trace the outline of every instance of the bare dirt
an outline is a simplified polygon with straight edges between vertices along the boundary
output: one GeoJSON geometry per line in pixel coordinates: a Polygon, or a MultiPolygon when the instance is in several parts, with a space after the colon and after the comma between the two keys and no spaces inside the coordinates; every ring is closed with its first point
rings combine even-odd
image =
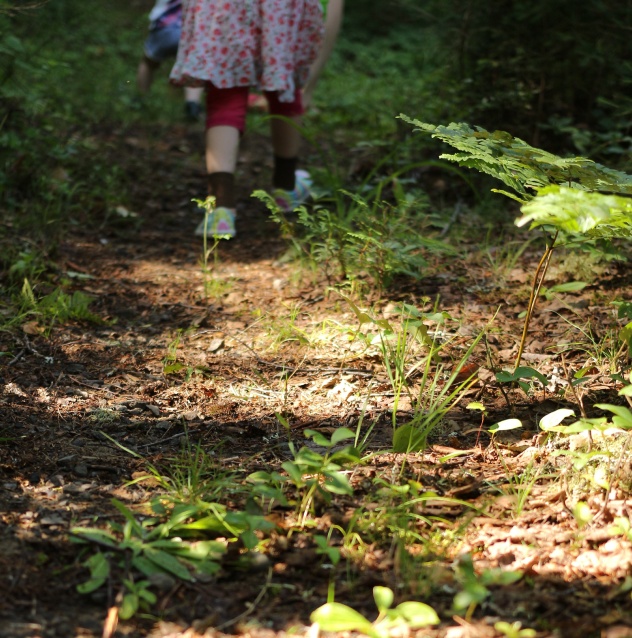
{"type": "MultiPolygon", "coordinates": [[[[277,413],[286,415],[290,437],[300,445],[306,427],[329,433],[342,424],[354,428],[365,408],[365,422],[376,422],[369,449],[376,452],[390,447],[392,395],[382,363],[331,322],[357,329],[355,316],[325,282],[281,259],[288,247],[258,201],[241,198],[237,238],[220,246],[210,276],[201,270],[201,242],[192,236],[198,219],[189,200],[204,191],[200,126],[113,131],[98,140],[112,161],[122,161],[133,183],[133,198],[101,228],[70,230],[56,258],[59,270],[96,299],[90,308],[105,321],[54,326],[50,334],[39,334],[36,324],[0,334],[0,350],[6,352],[0,371],[0,631],[2,638],[100,636],[115,590],[82,597],[74,588],[88,576],[68,529],[76,525],[98,525],[118,515],[110,500],[115,497],[133,508],[147,501],[156,487],[126,482],[177,455],[184,445],[201,445],[226,472],[278,468],[290,453],[277,413]],[[207,296],[211,281],[223,282],[220,296],[207,296]],[[183,370],[165,375],[165,362],[183,364],[183,370]]],[[[570,489],[561,478],[536,480],[521,507],[508,475],[525,472],[542,439],[536,421],[558,407],[578,407],[572,394],[510,392],[509,405],[494,382],[492,367],[510,367],[516,354],[530,277],[540,254],[530,247],[516,265],[498,275],[475,243],[460,239],[460,257],[432,258],[426,278],[394,285],[376,307],[387,314],[399,300],[422,307],[424,297],[440,298],[440,307],[462,321],[455,346],[468,344],[499,310],[484,347],[474,353],[479,379],[422,454],[378,453],[352,475],[355,497],[337,497],[315,520],[320,534],[350,521],[372,479],[402,474],[443,496],[464,502],[431,503],[418,508],[419,515],[434,518],[433,555],[414,563],[428,546],[411,543],[409,556],[395,553],[396,544],[373,543],[332,570],[322,563],[308,532],[288,534],[294,513],[279,509],[264,561],[243,571],[227,567],[210,583],[176,583],[160,593],[156,615],[120,624],[116,635],[157,637],[241,635],[259,638],[307,632],[310,612],[325,602],[332,579],[337,599],[373,617],[372,586],[390,585],[398,600],[415,599],[430,603],[442,617],[441,627],[412,633],[432,637],[498,636],[492,625],[500,619],[535,628],[539,636],[624,638],[632,635],[632,602],[622,586],[632,574],[632,544],[608,532],[614,516],[630,517],[629,482],[620,479],[607,496],[598,489],[586,495],[595,520],[580,531],[570,508],[570,489]],[[450,611],[458,586],[452,561],[470,551],[479,569],[523,570],[525,576],[513,585],[491,585],[492,594],[467,621],[450,611]],[[476,399],[487,406],[486,427],[503,418],[522,417],[526,427],[499,437],[495,447],[486,432],[479,434],[480,414],[463,407],[476,399]],[[449,540],[461,522],[458,543],[449,540]]],[[[585,404],[617,401],[607,354],[571,347],[564,359],[550,347],[584,338],[574,326],[592,325],[594,339],[602,344],[613,324],[611,299],[625,297],[632,276],[626,264],[606,267],[584,292],[541,301],[527,344],[525,361],[564,385],[569,373],[589,365],[590,383],[582,387],[585,404]]],[[[252,134],[245,140],[240,167],[244,194],[268,183],[267,140],[252,134]]],[[[480,220],[459,220],[474,230],[480,220]]]]}

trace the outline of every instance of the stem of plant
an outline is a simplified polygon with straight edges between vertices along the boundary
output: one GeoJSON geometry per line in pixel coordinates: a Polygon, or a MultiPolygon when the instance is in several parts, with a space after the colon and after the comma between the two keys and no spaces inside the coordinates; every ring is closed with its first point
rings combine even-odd
{"type": "Polygon", "coordinates": [[[548,269],[559,231],[557,231],[554,236],[552,242],[547,247],[539,263],[534,276],[529,303],[527,309],[518,353],[515,361],[514,372],[519,366],[524,350],[530,322],[536,303],[539,294],[548,269]]]}

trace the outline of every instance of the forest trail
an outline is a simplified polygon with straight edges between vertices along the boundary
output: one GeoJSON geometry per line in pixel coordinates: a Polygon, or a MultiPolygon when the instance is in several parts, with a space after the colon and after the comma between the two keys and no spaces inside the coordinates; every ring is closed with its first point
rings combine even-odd
{"type": "MultiPolygon", "coordinates": [[[[245,139],[240,166],[241,196],[237,239],[219,245],[204,264],[201,241],[192,236],[197,221],[191,201],[204,187],[201,151],[202,128],[176,125],[165,130],[151,127],[106,133],[97,143],[131,175],[133,202],[112,203],[109,224],[102,230],[72,230],[59,250],[58,267],[95,301],[90,309],[105,321],[55,325],[50,335],[39,334],[37,325],[26,323],[17,345],[13,334],[0,334],[1,350],[17,352],[1,370],[0,521],[0,638],[100,637],[107,609],[117,592],[76,593],[88,573],[68,535],[73,526],[96,526],[117,515],[112,497],[140,510],[157,489],[156,481],[127,482],[147,474],[148,465],[173,468],[182,451],[202,447],[231,506],[242,505],[244,492],[230,492],[226,476],[276,468],[290,456],[288,439],[300,447],[306,427],[330,436],[338,427],[375,424],[368,451],[377,452],[391,447],[393,394],[380,359],[360,341],[349,339],[359,327],[355,313],[320,275],[283,260],[288,245],[260,202],[247,197],[269,174],[267,140],[253,133],[245,139]]],[[[432,605],[441,616],[442,626],[411,635],[453,638],[498,636],[493,623],[506,618],[537,629],[537,636],[623,638],[632,635],[628,585],[632,566],[632,542],[608,532],[613,518],[630,516],[628,494],[622,485],[605,500],[602,493],[591,494],[588,505],[600,516],[582,531],[567,504],[569,486],[550,477],[553,466],[539,463],[537,419],[569,402],[539,391],[528,397],[513,390],[511,408],[493,388],[493,373],[483,350],[473,356],[479,380],[435,434],[427,451],[409,454],[377,453],[350,473],[354,492],[320,505],[312,526],[296,532],[295,511],[280,508],[269,516],[278,527],[269,534],[263,555],[243,569],[229,561],[211,582],[165,582],[160,590],[157,617],[122,622],[116,635],[158,638],[239,635],[262,638],[307,632],[310,612],[326,602],[333,573],[336,598],[374,618],[371,587],[381,584],[432,605]],[[396,544],[383,540],[344,548],[349,567],[326,565],[311,536],[351,526],[356,512],[380,512],[373,480],[401,476],[450,501],[391,504],[416,515],[420,523],[405,543],[411,555],[393,552],[396,544]],[[454,594],[472,583],[456,556],[471,553],[492,594],[479,602],[473,617],[453,619],[454,594]],[[499,435],[491,446],[487,426],[507,417],[523,417],[526,429],[499,435]],[[480,415],[464,407],[473,400],[485,402],[488,414],[482,436],[480,415]],[[522,574],[515,583],[504,584],[498,570],[522,574]]],[[[537,263],[538,251],[527,249],[521,262],[499,277],[465,239],[456,256],[433,258],[427,278],[393,287],[373,308],[393,318],[397,301],[419,305],[439,297],[442,309],[460,321],[454,348],[462,350],[499,310],[486,344],[498,366],[511,367],[519,338],[530,270],[537,263]]],[[[613,266],[579,295],[543,300],[533,324],[527,349],[527,363],[563,381],[562,359],[548,348],[568,338],[569,322],[589,318],[606,331],[611,313],[609,299],[629,285],[629,274],[613,266]]],[[[591,399],[612,387],[608,370],[592,370],[591,399]]],[[[580,367],[586,355],[578,348],[563,363],[580,367]]],[[[399,409],[404,416],[410,408],[403,399],[399,409]]]]}

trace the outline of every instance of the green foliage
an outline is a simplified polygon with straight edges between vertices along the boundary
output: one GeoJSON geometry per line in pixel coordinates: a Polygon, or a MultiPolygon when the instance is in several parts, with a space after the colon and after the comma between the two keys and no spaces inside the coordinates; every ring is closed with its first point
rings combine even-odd
{"type": "Polygon", "coordinates": [[[511,384],[515,383],[527,394],[529,394],[531,390],[531,385],[527,380],[538,380],[544,389],[549,383],[547,377],[533,368],[528,366],[519,366],[512,371],[514,372],[503,370],[495,374],[496,380],[500,383],[504,383],[511,384]]]}
{"type": "Polygon", "coordinates": [[[187,527],[183,522],[197,514],[199,510],[193,506],[175,506],[162,523],[156,518],[139,519],[122,503],[114,499],[113,504],[123,516],[125,523],[109,522],[109,530],[77,527],[71,529],[72,540],[79,543],[93,543],[100,549],[83,563],[90,571],[90,578],[76,588],[81,593],[87,594],[103,586],[108,580],[115,579],[114,570],[118,575],[124,596],[119,615],[123,618],[130,618],[140,609],[146,609],[157,601],[150,589],[152,580],[159,574],[186,581],[194,580],[192,574],[215,574],[219,569],[219,562],[226,549],[225,544],[208,540],[183,541],[179,534],[187,527]]]}
{"type": "Polygon", "coordinates": [[[294,458],[283,463],[282,467],[287,473],[291,482],[302,495],[299,510],[304,525],[309,511],[314,512],[314,499],[318,497],[326,502],[330,501],[332,494],[342,494],[351,495],[353,490],[346,475],[342,470],[343,466],[353,466],[361,462],[360,452],[353,444],[346,445],[339,449],[334,449],[346,440],[356,438],[355,432],[343,427],[335,430],[329,439],[319,432],[307,429],[304,433],[307,438],[311,438],[316,445],[325,448],[326,452],[322,454],[309,447],[303,446],[297,451],[291,441],[289,445],[294,458]]]}
{"type": "MultiPolygon", "coordinates": [[[[561,186],[549,186],[538,191],[538,196],[523,205],[521,209],[523,216],[515,222],[519,226],[530,224],[530,228],[543,227],[551,227],[559,230],[573,238],[593,240],[600,239],[632,238],[632,204],[630,199],[615,195],[609,195],[561,186]]],[[[613,188],[621,188],[620,192],[632,193],[632,185],[627,183],[627,179],[632,180],[630,176],[625,175],[626,181],[609,185],[613,188]]]]}
{"type": "Polygon", "coordinates": [[[565,152],[574,147],[581,153],[625,158],[630,148],[629,124],[630,102],[628,87],[632,78],[628,26],[632,21],[632,8],[628,3],[588,0],[578,3],[571,0],[540,0],[533,2],[513,2],[505,1],[478,3],[467,0],[428,0],[423,3],[425,30],[437,34],[448,67],[444,73],[444,84],[452,88],[450,118],[458,109],[464,118],[490,126],[516,131],[522,137],[565,152]]]}
{"type": "Polygon", "coordinates": [[[278,207],[270,196],[263,191],[255,191],[254,196],[260,199],[268,206],[273,220],[279,223],[285,235],[292,243],[296,256],[306,258],[311,262],[325,267],[328,275],[341,276],[352,281],[368,276],[372,284],[379,292],[390,284],[395,276],[404,275],[418,279],[422,277],[424,269],[427,264],[426,254],[449,253],[452,249],[428,233],[428,220],[421,214],[424,208],[416,205],[419,201],[413,197],[407,198],[402,188],[398,185],[395,204],[379,199],[380,188],[371,204],[363,197],[344,191],[340,191],[347,199],[339,202],[339,208],[335,213],[327,207],[318,205],[312,210],[302,207],[297,210],[298,215],[293,222],[278,207]]]}
{"type": "Polygon", "coordinates": [[[317,624],[321,630],[328,632],[356,631],[372,638],[387,638],[393,634],[438,624],[440,620],[435,611],[428,604],[412,601],[403,602],[391,609],[394,598],[393,591],[386,587],[377,586],[373,588],[374,598],[379,614],[375,621],[370,622],[358,612],[344,604],[333,602],[328,603],[317,609],[310,616],[311,621],[317,624]]]}
{"type": "Polygon", "coordinates": [[[523,216],[515,222],[519,227],[531,222],[531,228],[542,228],[553,236],[536,270],[515,367],[519,367],[525,344],[529,323],[549,265],[558,237],[566,238],[569,247],[582,243],[601,247],[596,241],[604,241],[607,247],[611,240],[632,237],[632,208],[626,198],[619,196],[632,193],[632,176],[603,166],[585,158],[577,157],[565,159],[529,145],[503,131],[489,132],[479,127],[475,130],[463,123],[438,126],[427,124],[400,114],[402,120],[458,149],[458,154],[443,154],[442,158],[495,177],[515,191],[496,190],[519,202],[523,216]]]}
{"type": "Polygon", "coordinates": [[[377,319],[362,311],[349,299],[344,297],[359,321],[357,336],[370,344],[378,344],[386,372],[394,391],[395,399],[392,411],[393,437],[393,451],[406,453],[425,449],[428,437],[440,424],[445,416],[459,401],[474,381],[476,371],[463,374],[469,359],[484,333],[480,333],[461,356],[453,364],[449,371],[438,355],[447,353],[449,342],[443,343],[437,336],[439,332],[451,318],[446,312],[423,312],[408,304],[401,304],[401,322],[397,324],[385,319],[377,319]],[[413,410],[413,417],[405,424],[397,424],[397,413],[399,402],[404,393],[410,398],[413,410]],[[370,326],[377,334],[359,332],[366,325],[370,326]],[[434,325],[436,329],[432,337],[429,333],[428,325],[434,325]]]}
{"type": "Polygon", "coordinates": [[[485,569],[480,574],[476,572],[472,558],[470,554],[464,554],[457,560],[457,577],[463,589],[455,596],[453,604],[456,611],[460,613],[466,612],[466,620],[470,619],[476,607],[484,601],[491,593],[489,587],[499,585],[505,586],[516,582],[522,578],[524,572],[518,571],[509,571],[498,568],[494,569],[485,569]]]}
{"type": "Polygon", "coordinates": [[[88,309],[93,301],[92,297],[80,291],[69,294],[59,288],[41,298],[37,298],[28,280],[25,279],[22,289],[19,302],[20,310],[16,319],[23,320],[28,317],[36,318],[46,329],[50,329],[53,325],[74,320],[101,323],[102,319],[88,309]]]}
{"type": "MultiPolygon", "coordinates": [[[[459,150],[457,154],[442,154],[441,158],[468,168],[473,168],[500,180],[515,192],[498,191],[524,204],[531,200],[537,192],[549,186],[567,185],[579,191],[604,191],[613,193],[632,194],[632,176],[606,167],[583,157],[564,158],[532,146],[504,131],[489,132],[481,127],[472,128],[466,123],[452,123],[447,126],[428,124],[401,114],[400,118],[406,122],[459,150]]],[[[544,189],[543,194],[550,192],[544,189]]],[[[586,202],[587,207],[592,203],[586,202]]]]}
{"type": "Polygon", "coordinates": [[[150,587],[161,577],[189,581],[218,574],[229,542],[239,541],[248,549],[253,549],[260,543],[256,532],[272,530],[275,526],[260,515],[241,511],[230,511],[222,504],[198,500],[194,503],[158,497],[151,504],[154,517],[138,517],[117,499],[112,501],[124,518],[124,523],[110,521],[107,529],[75,527],[71,531],[73,541],[84,544],[94,544],[100,549],[83,563],[90,571],[90,578],[76,589],[81,593],[89,593],[98,589],[108,581],[119,587],[123,593],[123,601],[119,614],[123,618],[129,618],[140,610],[150,608],[157,600],[150,587]],[[209,537],[223,537],[226,541],[209,540],[209,537]]]}

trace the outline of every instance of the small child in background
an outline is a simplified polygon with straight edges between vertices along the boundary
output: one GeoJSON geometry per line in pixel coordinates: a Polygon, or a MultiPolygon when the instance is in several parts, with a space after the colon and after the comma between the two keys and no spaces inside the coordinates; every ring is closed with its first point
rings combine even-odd
{"type": "MultiPolygon", "coordinates": [[[[150,89],[155,71],[165,59],[176,56],[181,33],[182,19],[182,0],[157,0],[149,16],[150,23],[149,34],[144,44],[144,54],[137,71],[137,83],[141,93],[146,94],[150,89]]],[[[204,89],[185,87],[185,115],[186,119],[193,122],[199,120],[201,113],[201,100],[204,89]]]]}
{"type": "Polygon", "coordinates": [[[318,55],[321,45],[323,26],[321,0],[185,0],[181,40],[171,78],[175,85],[202,86],[206,87],[206,164],[208,179],[208,193],[215,198],[216,208],[202,220],[195,231],[197,235],[235,237],[236,199],[235,176],[240,137],[244,133],[250,87],[260,89],[267,100],[270,114],[271,138],[274,153],[273,196],[283,210],[290,211],[308,199],[311,181],[307,172],[298,170],[298,156],[300,145],[300,123],[304,110],[301,91],[307,80],[311,65],[318,55]]]}

